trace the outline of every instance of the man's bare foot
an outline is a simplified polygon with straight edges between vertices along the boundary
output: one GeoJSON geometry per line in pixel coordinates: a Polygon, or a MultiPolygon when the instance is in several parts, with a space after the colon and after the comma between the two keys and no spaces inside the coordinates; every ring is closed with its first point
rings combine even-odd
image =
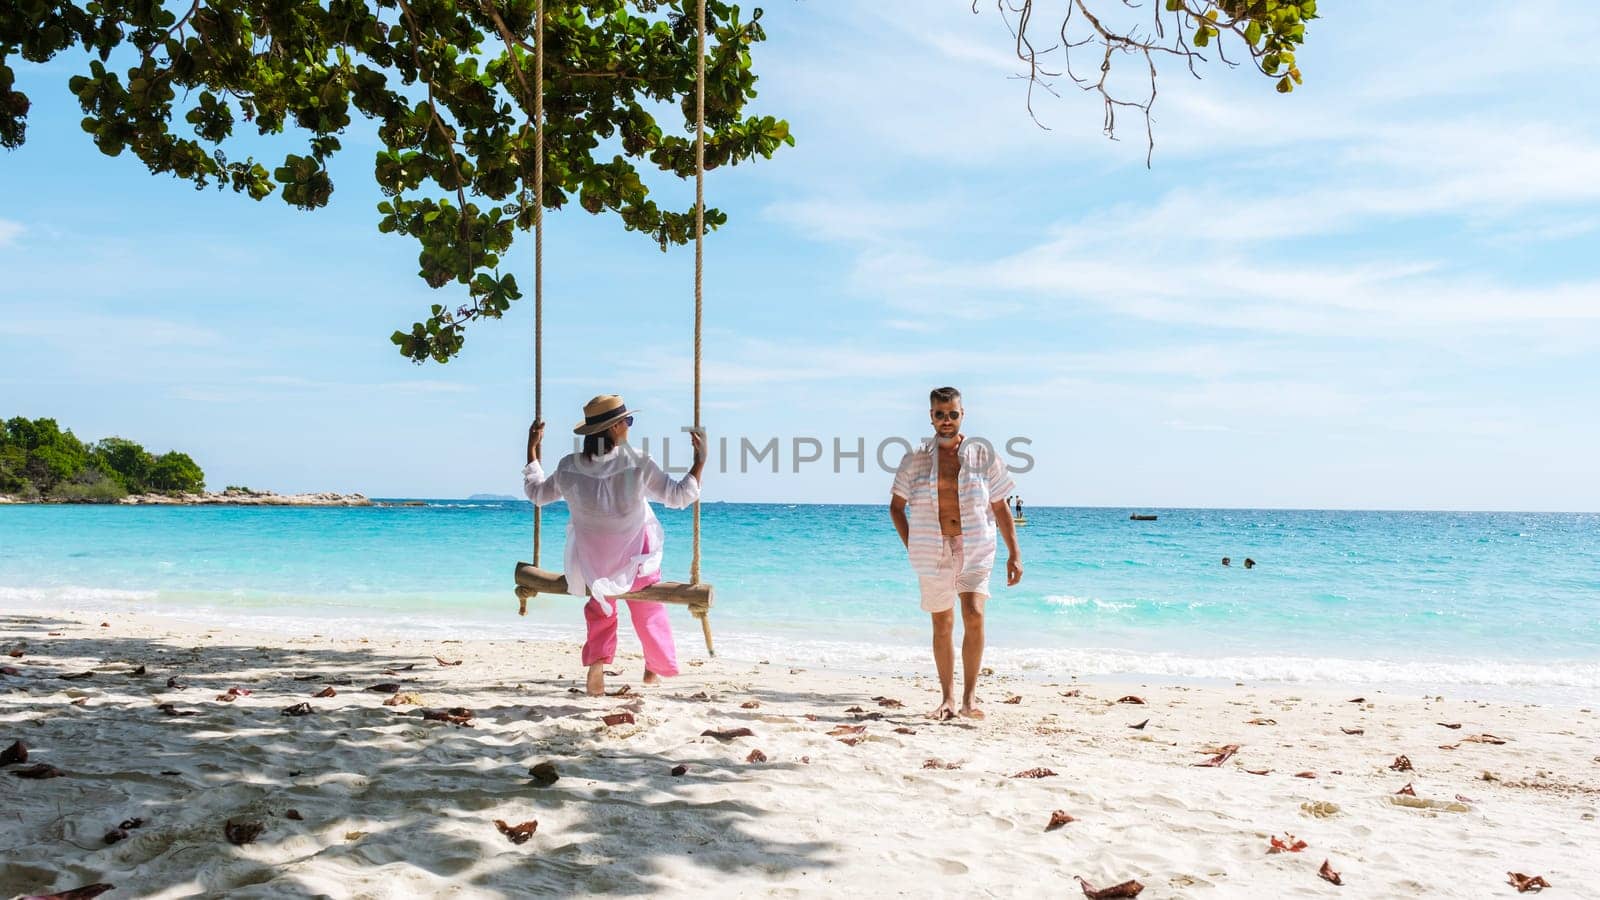
{"type": "Polygon", "coordinates": [[[661,677],[655,673],[646,668],[642,680],[643,684],[648,685],[657,685],[661,683],[661,677]]]}
{"type": "Polygon", "coordinates": [[[587,695],[592,696],[603,696],[605,692],[605,676],[604,665],[598,663],[589,667],[587,678],[587,695]]]}
{"type": "Polygon", "coordinates": [[[960,713],[961,716],[972,719],[979,720],[986,718],[984,711],[976,705],[975,701],[968,701],[963,704],[960,713]]]}
{"type": "Polygon", "coordinates": [[[944,721],[955,718],[956,714],[953,702],[948,700],[943,702],[937,707],[926,714],[927,717],[938,721],[944,721]]]}

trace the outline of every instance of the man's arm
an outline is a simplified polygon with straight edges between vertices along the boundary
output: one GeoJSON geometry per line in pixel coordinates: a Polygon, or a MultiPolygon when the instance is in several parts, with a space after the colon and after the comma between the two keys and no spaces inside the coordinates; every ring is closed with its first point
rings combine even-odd
{"type": "Polygon", "coordinates": [[[1023,572],[1019,546],[1014,521],[1008,505],[1004,499],[991,503],[997,526],[1006,544],[1008,551],[1007,574],[1007,586],[1013,586],[1020,582],[1023,572]]]}
{"type": "Polygon", "coordinates": [[[892,495],[890,505],[890,515],[902,543],[908,547],[909,541],[909,523],[907,513],[907,500],[899,495],[892,495]]]}

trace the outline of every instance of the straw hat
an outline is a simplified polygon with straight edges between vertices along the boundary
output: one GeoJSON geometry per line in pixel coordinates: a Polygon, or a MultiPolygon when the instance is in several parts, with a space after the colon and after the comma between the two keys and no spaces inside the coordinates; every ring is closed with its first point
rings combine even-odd
{"type": "Polygon", "coordinates": [[[574,427],[574,433],[582,435],[590,435],[602,432],[614,425],[620,420],[637,412],[628,408],[620,395],[611,394],[597,396],[583,406],[585,420],[574,427]]]}

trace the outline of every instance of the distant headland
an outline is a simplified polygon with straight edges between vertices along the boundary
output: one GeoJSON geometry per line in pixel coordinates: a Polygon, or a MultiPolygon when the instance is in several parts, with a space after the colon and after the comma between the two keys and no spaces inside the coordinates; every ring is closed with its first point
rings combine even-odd
{"type": "Polygon", "coordinates": [[[372,502],[362,494],[308,493],[286,495],[231,485],[221,492],[206,492],[204,471],[188,454],[174,450],[156,456],[134,441],[119,437],[108,437],[88,444],[50,418],[13,417],[0,424],[0,504],[33,503],[80,503],[144,505],[370,506],[372,502]]]}

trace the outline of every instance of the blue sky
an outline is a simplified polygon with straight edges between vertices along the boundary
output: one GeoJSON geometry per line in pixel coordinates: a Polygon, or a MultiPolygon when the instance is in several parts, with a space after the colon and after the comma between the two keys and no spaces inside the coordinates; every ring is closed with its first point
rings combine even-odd
{"type": "MultiPolygon", "coordinates": [[[[1153,169],[1145,167],[1141,123],[1125,118],[1120,142],[1101,137],[1099,103],[1074,91],[1034,103],[1047,131],[1029,120],[1008,32],[989,4],[775,0],[766,6],[770,42],[757,48],[758,110],[788,118],[799,143],[769,162],[711,173],[707,191],[731,222],[707,241],[706,417],[714,435],[780,441],[780,472],[711,473],[708,499],[871,502],[887,498],[889,479],[870,459],[882,439],[925,433],[927,388],[950,382],[966,393],[972,434],[1027,438],[1034,465],[1018,482],[1032,504],[1600,510],[1600,125],[1594,22],[1580,2],[1503,3],[1492,16],[1442,17],[1409,4],[1330,3],[1300,58],[1307,85],[1286,98],[1257,76],[1212,66],[1198,83],[1170,66],[1162,75],[1153,169]],[[832,468],[832,440],[867,446],[866,473],[832,468]],[[824,457],[794,472],[794,438],[817,437],[824,457]]],[[[80,131],[66,61],[18,69],[34,101],[27,146],[0,158],[0,415],[54,416],[86,438],[116,434],[193,453],[212,483],[424,497],[515,491],[532,391],[532,304],[474,330],[459,361],[418,367],[401,359],[386,337],[441,298],[415,277],[415,244],[376,232],[371,133],[355,128],[337,165],[334,205],[313,215],[151,177],[132,158],[103,158],[80,131]]],[[[591,394],[615,390],[646,411],[634,433],[659,439],[688,422],[692,252],[668,252],[574,208],[547,220],[546,409],[558,432],[591,394]]],[[[514,252],[513,266],[531,269],[531,240],[514,252]]]]}

